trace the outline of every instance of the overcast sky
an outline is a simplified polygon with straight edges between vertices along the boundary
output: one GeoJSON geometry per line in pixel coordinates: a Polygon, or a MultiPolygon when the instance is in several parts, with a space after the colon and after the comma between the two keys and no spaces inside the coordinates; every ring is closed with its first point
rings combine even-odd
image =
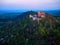
{"type": "Polygon", "coordinates": [[[60,0],[0,0],[0,9],[3,10],[51,10],[60,9],[60,5],[59,7],[60,3],[60,0]]]}

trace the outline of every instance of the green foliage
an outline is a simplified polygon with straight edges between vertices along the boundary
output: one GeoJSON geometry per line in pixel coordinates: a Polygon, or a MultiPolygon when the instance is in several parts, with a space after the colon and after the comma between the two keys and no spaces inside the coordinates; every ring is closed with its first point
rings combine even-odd
{"type": "Polygon", "coordinates": [[[55,35],[60,37],[60,30],[55,29],[53,32],[55,33],[55,35]]]}
{"type": "Polygon", "coordinates": [[[21,19],[18,19],[17,21],[10,24],[7,24],[7,26],[5,28],[0,28],[0,36],[4,37],[5,40],[5,39],[8,45],[50,45],[50,43],[51,43],[51,45],[52,45],[52,43],[54,41],[55,43],[53,45],[56,44],[59,45],[59,40],[60,40],[60,30],[59,30],[60,28],[59,28],[60,26],[59,25],[56,25],[60,23],[55,24],[55,22],[52,21],[52,20],[46,19],[46,20],[43,20],[39,22],[38,21],[33,21],[32,19],[28,18],[28,16],[30,13],[35,14],[36,12],[32,12],[31,10],[29,13],[24,13],[24,15],[28,15],[21,19]],[[53,41],[52,42],[50,38],[52,38],[53,41]],[[58,39],[55,39],[55,38],[58,38],[58,39]],[[58,39],[59,39],[59,40],[58,39]],[[58,40],[58,41],[57,41],[58,40]],[[50,41],[51,41],[51,42],[50,41]],[[55,42],[56,41],[56,42],[55,42]],[[58,42],[58,43],[57,42],[58,42]]]}

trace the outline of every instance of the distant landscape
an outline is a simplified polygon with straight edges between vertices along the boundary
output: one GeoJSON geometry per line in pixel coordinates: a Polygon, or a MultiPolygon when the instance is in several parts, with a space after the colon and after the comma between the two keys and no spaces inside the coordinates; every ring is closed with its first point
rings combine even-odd
{"type": "MultiPolygon", "coordinates": [[[[17,16],[21,14],[22,13],[24,12],[19,11],[21,12],[13,12],[15,11],[11,12],[9,12],[5,11],[7,12],[3,11],[1,12],[0,10],[0,19],[8,18],[12,18],[17,16]]],[[[47,10],[43,12],[46,12],[54,16],[60,16],[60,10],[47,10]]],[[[37,11],[36,10],[36,12],[37,12],[37,11]]]]}
{"type": "Polygon", "coordinates": [[[54,16],[60,16],[60,10],[49,10],[51,11],[47,10],[49,11],[44,11],[46,12],[53,15],[54,16]]]}

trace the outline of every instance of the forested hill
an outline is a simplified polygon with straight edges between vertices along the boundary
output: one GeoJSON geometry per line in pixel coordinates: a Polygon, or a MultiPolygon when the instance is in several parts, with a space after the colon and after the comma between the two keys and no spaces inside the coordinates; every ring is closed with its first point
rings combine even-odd
{"type": "Polygon", "coordinates": [[[17,17],[16,19],[13,21],[13,23],[10,23],[5,26],[3,26],[0,31],[0,35],[1,36],[0,39],[3,38],[3,40],[2,41],[0,41],[1,44],[8,44],[8,45],[60,45],[60,21],[51,15],[49,14],[47,12],[44,19],[38,22],[38,21],[33,21],[31,18],[29,18],[29,14],[32,14],[33,15],[33,14],[37,14],[37,12],[29,11],[21,14],[20,16],[17,17]],[[3,35],[3,36],[2,35],[3,35]],[[5,41],[5,42],[4,41],[5,41]],[[4,43],[3,43],[4,42],[4,43]]]}

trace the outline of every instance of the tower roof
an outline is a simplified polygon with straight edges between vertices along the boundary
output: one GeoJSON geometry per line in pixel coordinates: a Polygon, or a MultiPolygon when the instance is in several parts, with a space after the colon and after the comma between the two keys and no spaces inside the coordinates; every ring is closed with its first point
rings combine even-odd
{"type": "Polygon", "coordinates": [[[38,16],[41,15],[45,15],[45,13],[41,11],[42,12],[38,12],[38,16]]]}

